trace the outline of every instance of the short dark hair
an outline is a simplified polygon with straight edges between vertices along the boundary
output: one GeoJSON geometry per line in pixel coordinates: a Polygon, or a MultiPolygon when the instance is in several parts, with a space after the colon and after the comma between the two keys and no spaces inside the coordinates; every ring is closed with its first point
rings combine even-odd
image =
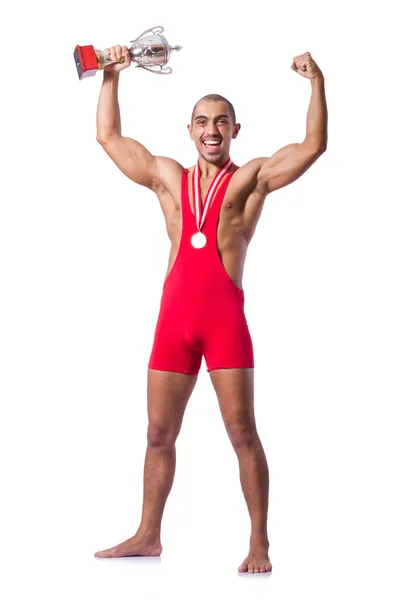
{"type": "Polygon", "coordinates": [[[208,94],[200,99],[195,105],[192,112],[191,121],[193,124],[194,111],[195,113],[196,108],[201,101],[218,101],[216,102],[222,101],[226,103],[231,114],[232,120],[233,120],[233,124],[236,124],[236,117],[234,108],[230,101],[228,100],[224,97],[218,94],[208,94]]]}

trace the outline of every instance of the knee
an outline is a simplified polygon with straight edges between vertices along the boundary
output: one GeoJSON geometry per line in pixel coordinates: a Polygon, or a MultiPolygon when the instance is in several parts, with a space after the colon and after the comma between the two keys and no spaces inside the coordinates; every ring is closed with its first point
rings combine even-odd
{"type": "Polygon", "coordinates": [[[248,424],[244,422],[237,421],[235,422],[226,424],[227,432],[230,440],[233,446],[236,450],[251,447],[254,445],[257,438],[257,434],[256,429],[254,424],[248,424]]]}
{"type": "Polygon", "coordinates": [[[154,447],[165,446],[169,446],[174,444],[176,440],[177,434],[168,424],[149,423],[147,433],[147,440],[148,446],[154,447]]]}

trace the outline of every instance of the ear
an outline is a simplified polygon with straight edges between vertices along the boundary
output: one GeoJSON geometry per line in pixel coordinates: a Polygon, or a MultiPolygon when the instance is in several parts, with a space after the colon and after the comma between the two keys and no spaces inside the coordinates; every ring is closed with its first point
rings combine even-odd
{"type": "Polygon", "coordinates": [[[192,138],[192,128],[190,124],[187,125],[187,126],[190,136],[191,140],[192,138]]]}
{"type": "Polygon", "coordinates": [[[234,128],[234,131],[232,137],[234,139],[236,138],[241,128],[241,124],[237,123],[234,128]]]}

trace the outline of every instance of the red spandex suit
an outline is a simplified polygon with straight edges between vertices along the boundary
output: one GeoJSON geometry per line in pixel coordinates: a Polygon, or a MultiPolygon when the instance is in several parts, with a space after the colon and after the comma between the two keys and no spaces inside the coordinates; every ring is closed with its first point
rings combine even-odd
{"type": "Polygon", "coordinates": [[[227,174],[216,193],[202,229],[207,239],[206,246],[196,249],[191,242],[191,238],[198,230],[196,220],[190,206],[188,192],[188,169],[183,169],[181,191],[182,219],[182,234],[176,259],[164,283],[159,313],[149,365],[151,369],[179,372],[192,375],[198,374],[204,354],[208,372],[214,369],[243,368],[254,368],[253,346],[244,311],[244,291],[237,286],[228,275],[220,259],[217,246],[217,229],[220,211],[227,188],[234,172],[227,174]]]}

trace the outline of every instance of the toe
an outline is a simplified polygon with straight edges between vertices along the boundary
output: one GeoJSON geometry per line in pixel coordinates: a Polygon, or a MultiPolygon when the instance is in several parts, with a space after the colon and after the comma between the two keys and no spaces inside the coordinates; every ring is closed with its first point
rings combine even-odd
{"type": "Polygon", "coordinates": [[[103,558],[105,558],[113,556],[113,551],[112,549],[108,549],[106,550],[100,551],[95,554],[95,556],[103,558]]]}
{"type": "Polygon", "coordinates": [[[255,573],[259,573],[260,572],[260,568],[261,567],[257,566],[255,568],[255,573]]]}
{"type": "Polygon", "coordinates": [[[240,572],[247,572],[248,570],[248,566],[247,564],[243,562],[240,566],[238,570],[240,572]]]}
{"type": "Polygon", "coordinates": [[[249,564],[248,568],[248,572],[250,573],[254,573],[254,566],[251,564],[249,564]]]}

